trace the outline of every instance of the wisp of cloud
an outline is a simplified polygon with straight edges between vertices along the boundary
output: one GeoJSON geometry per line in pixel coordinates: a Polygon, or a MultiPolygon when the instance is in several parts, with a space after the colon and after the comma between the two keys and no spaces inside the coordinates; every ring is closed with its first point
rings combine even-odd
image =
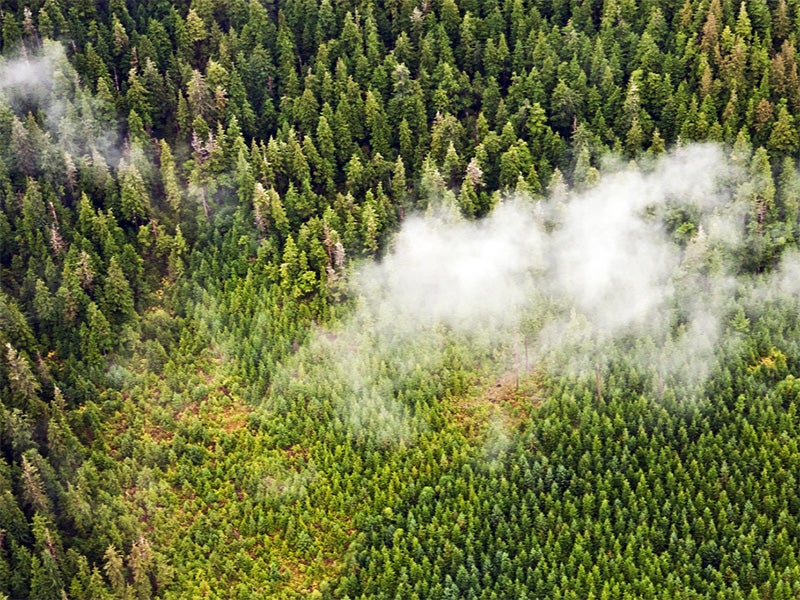
{"type": "Polygon", "coordinates": [[[380,375],[362,365],[397,363],[399,370],[437,365],[445,340],[456,336],[487,349],[524,336],[534,367],[586,375],[604,360],[604,347],[622,347],[639,366],[652,372],[653,379],[701,383],[713,370],[716,347],[726,327],[729,301],[739,285],[724,257],[744,242],[746,210],[733,193],[739,174],[718,145],[694,145],[677,149],[644,169],[629,166],[604,174],[594,188],[549,199],[507,197],[483,220],[469,221],[444,210],[407,218],[383,260],[361,266],[352,278],[351,286],[358,299],[357,308],[335,337],[325,336],[330,371],[347,380],[337,406],[345,423],[379,432],[379,439],[392,439],[394,430],[409,435],[401,414],[404,410],[380,375]],[[695,235],[680,240],[669,222],[676,210],[692,216],[695,235]]]}

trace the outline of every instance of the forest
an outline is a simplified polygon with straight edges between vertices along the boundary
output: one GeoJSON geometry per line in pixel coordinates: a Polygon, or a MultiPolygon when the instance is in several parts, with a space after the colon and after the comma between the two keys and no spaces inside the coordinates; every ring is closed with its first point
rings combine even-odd
{"type": "Polygon", "coordinates": [[[311,598],[336,600],[677,599],[787,600],[800,597],[800,171],[799,1],[785,0],[1,0],[0,5],[0,599],[311,598]]]}

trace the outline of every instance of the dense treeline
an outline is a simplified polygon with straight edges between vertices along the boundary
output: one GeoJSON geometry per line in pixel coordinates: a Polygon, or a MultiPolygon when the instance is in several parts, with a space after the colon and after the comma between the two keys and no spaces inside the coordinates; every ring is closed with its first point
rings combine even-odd
{"type": "MultiPolygon", "coordinates": [[[[379,256],[404,216],[440,198],[471,218],[483,216],[508,192],[532,194],[592,186],[609,154],[642,161],[687,141],[722,141],[743,174],[736,196],[748,204],[747,243],[737,270],[757,278],[797,243],[799,182],[796,176],[800,5],[793,1],[577,2],[513,0],[354,3],[307,0],[11,2],[0,8],[0,525],[0,598],[250,597],[411,598],[599,597],[786,598],[798,596],[797,373],[800,354],[796,304],[732,301],[729,335],[745,341],[720,348],[715,376],[699,387],[677,382],[652,386],[641,366],[627,362],[625,346],[604,348],[601,397],[594,379],[536,372],[496,403],[485,401],[494,350],[476,350],[454,335],[433,364],[403,372],[384,348],[352,358],[355,373],[378,373],[368,384],[394,399],[408,429],[395,440],[356,426],[341,412],[353,390],[318,362],[330,349],[303,346],[314,326],[335,325],[351,306],[345,281],[352,259],[379,256]],[[484,425],[503,420],[507,435],[484,425]]],[[[669,225],[684,245],[696,232],[690,214],[669,225]]]]}

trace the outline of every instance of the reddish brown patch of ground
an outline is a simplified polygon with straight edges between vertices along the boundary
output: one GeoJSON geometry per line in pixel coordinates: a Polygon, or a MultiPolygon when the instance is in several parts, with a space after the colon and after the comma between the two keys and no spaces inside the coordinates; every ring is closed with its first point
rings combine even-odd
{"type": "Polygon", "coordinates": [[[496,378],[477,386],[473,393],[455,400],[453,404],[454,418],[467,436],[480,435],[491,422],[500,422],[510,429],[518,429],[529,417],[532,411],[541,406],[543,400],[540,377],[536,373],[510,370],[496,378]]]}

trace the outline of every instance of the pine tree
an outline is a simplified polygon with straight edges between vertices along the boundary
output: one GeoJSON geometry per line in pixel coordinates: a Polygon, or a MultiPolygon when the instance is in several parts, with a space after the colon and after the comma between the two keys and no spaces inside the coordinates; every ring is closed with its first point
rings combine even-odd
{"type": "Polygon", "coordinates": [[[165,198],[168,204],[175,214],[180,216],[182,205],[182,197],[179,183],[176,175],[174,159],[170,148],[166,141],[161,140],[160,145],[160,169],[165,198]]]}
{"type": "Polygon", "coordinates": [[[139,223],[150,214],[150,200],[143,177],[139,170],[128,155],[121,163],[119,169],[120,192],[119,207],[121,216],[131,223],[139,223]]]}
{"type": "Polygon", "coordinates": [[[103,286],[102,303],[104,315],[112,316],[117,324],[123,323],[130,319],[134,316],[134,298],[126,277],[120,266],[116,256],[112,256],[110,260],[103,286]]]}

